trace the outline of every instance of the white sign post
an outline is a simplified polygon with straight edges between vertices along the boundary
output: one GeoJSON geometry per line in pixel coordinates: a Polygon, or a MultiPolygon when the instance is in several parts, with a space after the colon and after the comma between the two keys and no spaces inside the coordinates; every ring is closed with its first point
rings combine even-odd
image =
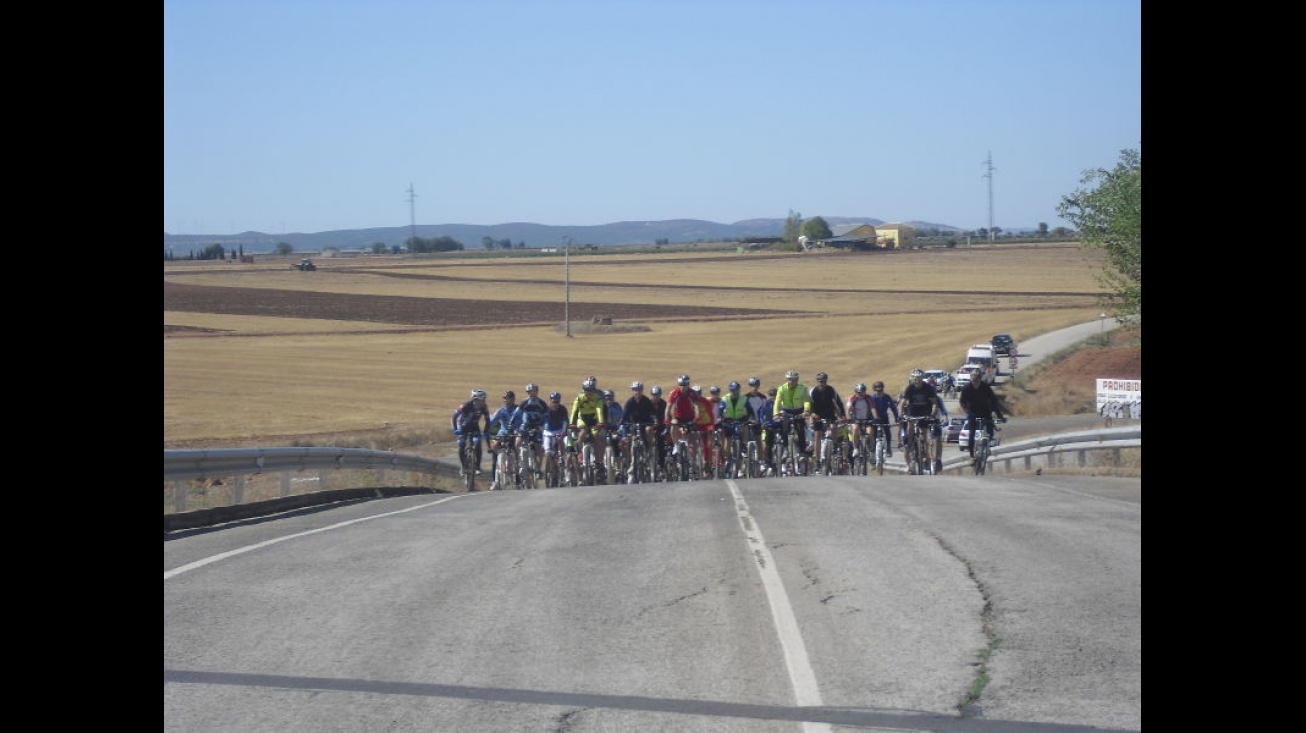
{"type": "Polygon", "coordinates": [[[1096,406],[1098,414],[1102,417],[1109,420],[1113,418],[1126,419],[1141,419],[1141,379],[1097,378],[1096,383],[1096,406]]]}

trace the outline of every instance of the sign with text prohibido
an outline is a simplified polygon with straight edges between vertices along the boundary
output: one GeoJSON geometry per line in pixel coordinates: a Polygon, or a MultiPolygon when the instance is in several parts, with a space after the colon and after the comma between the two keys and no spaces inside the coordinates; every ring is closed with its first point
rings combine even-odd
{"type": "Polygon", "coordinates": [[[1141,419],[1141,379],[1097,378],[1096,383],[1096,407],[1099,415],[1106,418],[1118,418],[1141,419]]]}

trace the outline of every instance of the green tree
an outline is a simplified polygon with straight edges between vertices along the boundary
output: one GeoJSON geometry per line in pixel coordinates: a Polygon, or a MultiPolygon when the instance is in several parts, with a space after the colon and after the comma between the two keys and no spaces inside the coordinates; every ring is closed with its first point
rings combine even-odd
{"type": "Polygon", "coordinates": [[[294,249],[292,245],[286,242],[280,242],[275,245],[274,251],[278,255],[284,256],[288,255],[294,251],[294,249]]]}
{"type": "Polygon", "coordinates": [[[371,247],[372,253],[378,255],[383,254],[387,251],[387,247],[385,243],[377,241],[373,243],[371,247]]]}
{"type": "Polygon", "coordinates": [[[803,235],[807,236],[809,241],[828,239],[832,237],[833,233],[827,222],[821,216],[817,216],[802,223],[801,230],[803,235]]]}
{"type": "Polygon", "coordinates": [[[791,209],[785,221],[783,237],[785,242],[796,243],[802,232],[802,226],[803,220],[801,214],[791,209]]]}
{"type": "Polygon", "coordinates": [[[1049,232],[1049,225],[1045,222],[1039,222],[1037,227],[1038,237],[1047,237],[1049,232]]]}
{"type": "Polygon", "coordinates": [[[1135,316],[1141,321],[1141,149],[1124,149],[1116,165],[1112,170],[1099,168],[1085,171],[1081,183],[1094,188],[1083,188],[1063,197],[1057,213],[1079,230],[1081,243],[1101,249],[1107,254],[1099,280],[1105,288],[1104,303],[1116,317],[1135,316]]]}

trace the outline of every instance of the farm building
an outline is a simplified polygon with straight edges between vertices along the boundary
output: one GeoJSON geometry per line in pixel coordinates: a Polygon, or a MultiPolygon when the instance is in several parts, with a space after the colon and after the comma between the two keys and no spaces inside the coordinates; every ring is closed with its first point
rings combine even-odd
{"type": "Polygon", "coordinates": [[[876,233],[877,241],[880,246],[889,249],[898,249],[914,247],[916,242],[915,228],[909,224],[897,223],[886,223],[881,225],[876,233]]]}

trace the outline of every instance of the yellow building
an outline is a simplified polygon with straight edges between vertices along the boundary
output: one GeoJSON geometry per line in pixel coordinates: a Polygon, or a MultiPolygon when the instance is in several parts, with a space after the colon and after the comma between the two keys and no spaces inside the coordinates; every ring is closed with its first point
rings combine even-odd
{"type": "Polygon", "coordinates": [[[878,229],[872,228],[876,235],[878,245],[884,248],[897,249],[908,248],[916,246],[916,237],[915,228],[909,224],[897,223],[883,223],[878,229]]]}

